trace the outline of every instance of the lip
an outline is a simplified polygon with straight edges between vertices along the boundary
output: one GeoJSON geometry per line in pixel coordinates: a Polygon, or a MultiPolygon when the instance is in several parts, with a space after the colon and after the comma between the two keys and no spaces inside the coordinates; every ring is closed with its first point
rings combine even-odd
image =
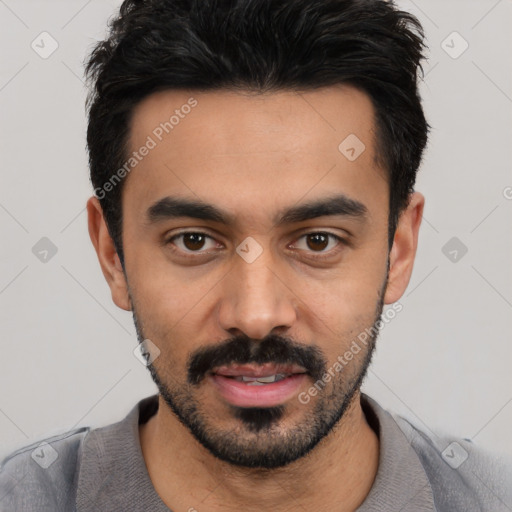
{"type": "MultiPolygon", "coordinates": [[[[306,373],[300,372],[292,375],[280,381],[263,385],[249,385],[230,377],[240,375],[260,377],[265,375],[251,375],[247,373],[240,373],[229,375],[216,373],[208,375],[208,380],[214,387],[219,394],[225,401],[234,406],[243,407],[270,407],[280,405],[298,394],[298,391],[308,377],[306,373]]],[[[291,373],[287,372],[276,371],[267,375],[271,375],[275,373],[291,373]]]]}
{"type": "Polygon", "coordinates": [[[267,363],[263,365],[236,365],[222,366],[213,370],[212,373],[216,375],[231,377],[241,376],[254,377],[264,377],[279,374],[303,374],[307,373],[305,369],[298,365],[267,363]]]}

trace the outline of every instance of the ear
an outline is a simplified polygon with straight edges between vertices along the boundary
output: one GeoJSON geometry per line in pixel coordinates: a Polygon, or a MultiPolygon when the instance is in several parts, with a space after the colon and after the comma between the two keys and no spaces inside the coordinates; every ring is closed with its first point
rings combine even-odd
{"type": "Polygon", "coordinates": [[[102,209],[98,199],[93,196],[87,201],[88,223],[88,228],[91,241],[96,251],[103,274],[111,290],[112,298],[115,304],[122,309],[129,311],[131,310],[131,302],[129,297],[128,288],[125,275],[119,258],[112,239],[110,235],[104,218],[102,209]]]}
{"type": "Polygon", "coordinates": [[[388,280],[384,300],[385,304],[390,304],[398,301],[405,291],[410,280],[417,248],[419,230],[422,218],[425,199],[423,195],[415,191],[410,197],[409,203],[406,209],[401,213],[396,230],[390,255],[390,264],[388,280]]]}

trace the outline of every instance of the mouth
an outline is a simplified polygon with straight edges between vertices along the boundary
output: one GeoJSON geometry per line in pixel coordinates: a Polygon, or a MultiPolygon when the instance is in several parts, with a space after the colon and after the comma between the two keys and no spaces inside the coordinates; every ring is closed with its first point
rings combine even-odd
{"type": "Polygon", "coordinates": [[[225,366],[214,369],[208,376],[209,381],[224,400],[232,405],[240,407],[269,407],[281,405],[297,394],[299,389],[307,378],[308,374],[304,368],[296,365],[267,364],[259,366],[251,365],[237,365],[225,366]]]}

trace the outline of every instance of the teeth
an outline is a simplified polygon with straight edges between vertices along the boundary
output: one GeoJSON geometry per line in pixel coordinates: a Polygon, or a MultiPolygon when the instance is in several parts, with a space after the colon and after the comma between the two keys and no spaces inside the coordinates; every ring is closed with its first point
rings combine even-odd
{"type": "Polygon", "coordinates": [[[287,374],[276,374],[271,376],[259,377],[239,376],[235,377],[235,380],[247,383],[247,385],[262,385],[279,381],[287,377],[287,374]]]}
{"type": "Polygon", "coordinates": [[[261,383],[271,383],[276,381],[277,375],[272,375],[270,376],[253,378],[255,377],[243,377],[244,381],[249,381],[249,382],[253,381],[257,381],[261,383]]]}

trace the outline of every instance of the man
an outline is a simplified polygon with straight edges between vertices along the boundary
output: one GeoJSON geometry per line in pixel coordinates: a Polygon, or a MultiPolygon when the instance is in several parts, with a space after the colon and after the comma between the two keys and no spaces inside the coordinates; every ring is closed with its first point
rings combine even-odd
{"type": "Polygon", "coordinates": [[[137,334],[159,394],[140,401],[122,422],[97,429],[82,428],[46,440],[40,449],[43,458],[48,445],[59,457],[46,468],[34,462],[35,445],[19,450],[5,460],[0,474],[1,510],[46,511],[218,511],[222,510],[407,511],[511,510],[511,479],[467,440],[431,439],[401,418],[392,416],[359,391],[374,350],[384,304],[392,308],[404,293],[411,275],[425,199],[413,187],[429,131],[416,89],[423,47],[422,29],[416,19],[384,0],[244,0],[219,2],[184,0],[124,1],[109,37],[95,47],[86,66],[90,82],[88,144],[94,196],[87,203],[90,236],[116,306],[133,313],[137,334]]]}

